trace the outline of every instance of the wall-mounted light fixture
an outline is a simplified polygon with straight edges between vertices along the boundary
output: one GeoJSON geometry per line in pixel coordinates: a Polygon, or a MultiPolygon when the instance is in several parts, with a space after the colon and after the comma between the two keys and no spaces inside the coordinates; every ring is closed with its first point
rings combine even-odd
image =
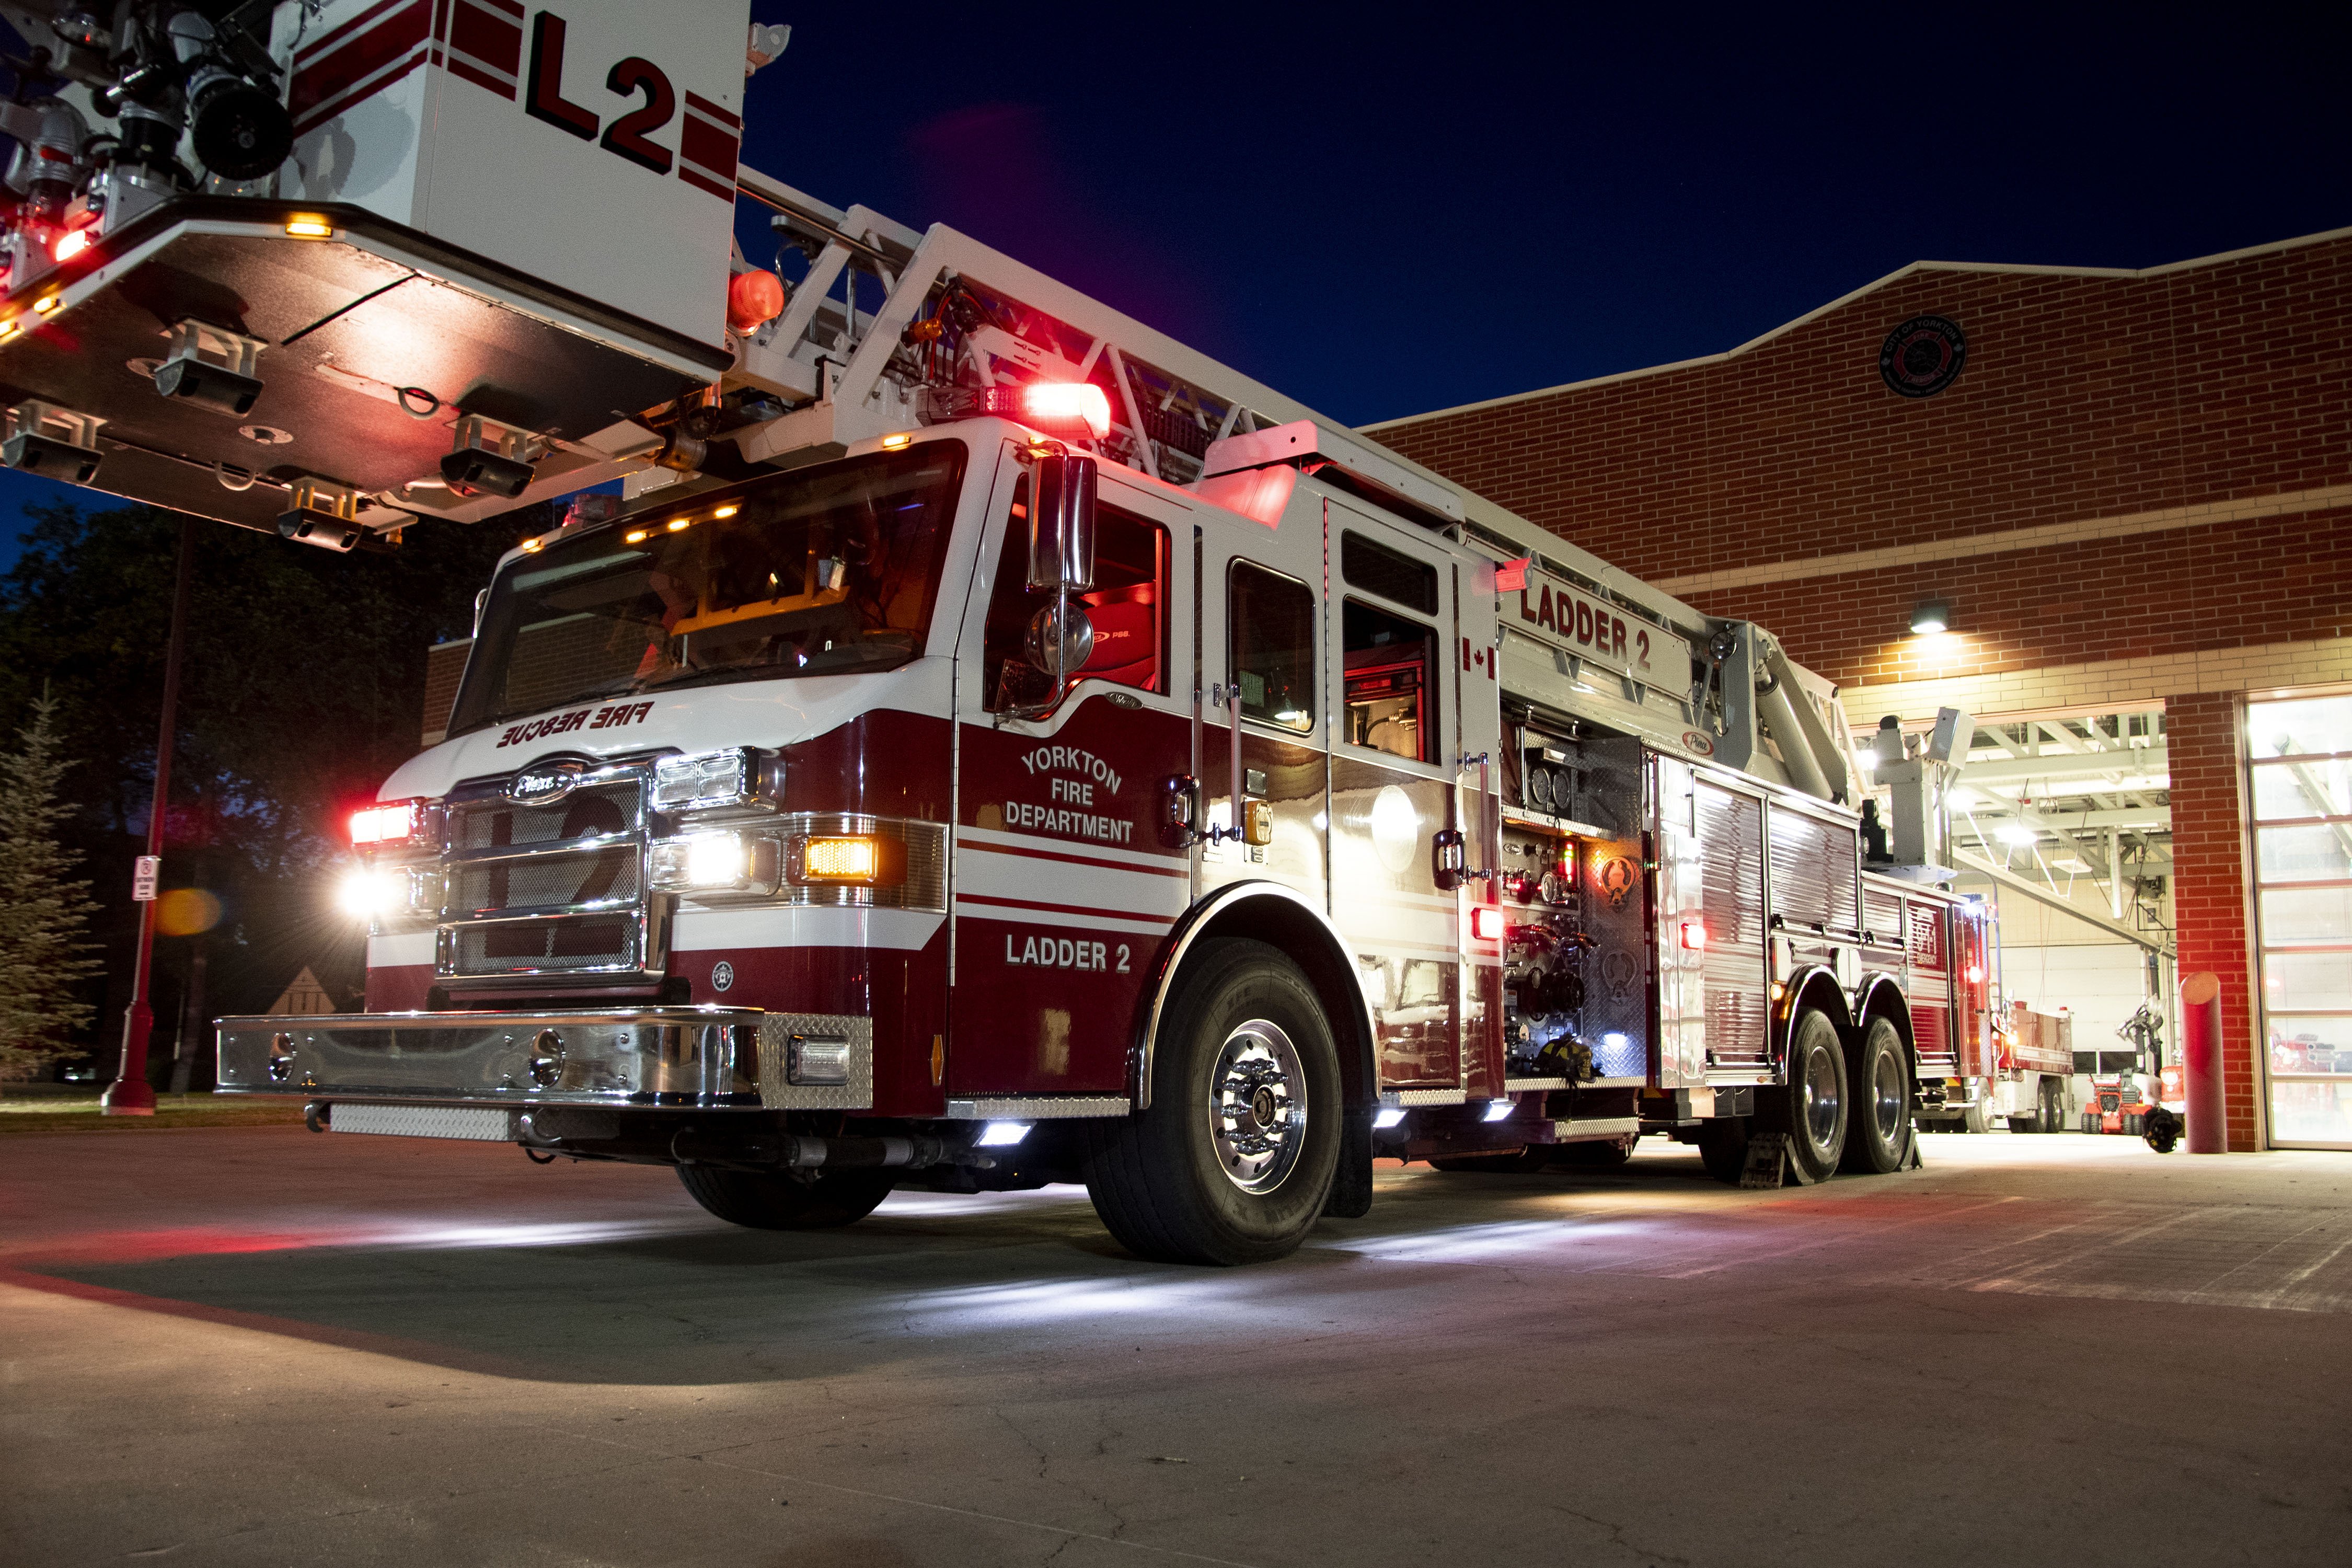
{"type": "Polygon", "coordinates": [[[1910,622],[1910,631],[1916,635],[1937,635],[1948,630],[1952,608],[1948,600],[1932,598],[1919,602],[1913,612],[1910,622]]]}

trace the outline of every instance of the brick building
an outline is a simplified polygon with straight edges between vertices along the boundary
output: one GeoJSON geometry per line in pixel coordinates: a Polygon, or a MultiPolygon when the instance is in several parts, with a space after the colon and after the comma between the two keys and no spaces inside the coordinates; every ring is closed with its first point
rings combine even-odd
{"type": "Polygon", "coordinates": [[[1979,843],[2072,902],[2121,946],[2177,944],[2179,971],[2222,977],[2230,1146],[2352,1142],[2352,229],[2142,270],[1916,263],[1728,353],[1378,425],[1369,434],[1713,614],[1755,619],[1783,637],[1791,655],[1842,683],[1856,723],[1890,712],[1916,724],[1947,704],[1976,714],[1990,743],[1971,755],[1976,803],[2001,826],[1979,843]],[[1914,635],[1915,612],[1933,601],[1948,606],[1945,635],[1914,635]]]}

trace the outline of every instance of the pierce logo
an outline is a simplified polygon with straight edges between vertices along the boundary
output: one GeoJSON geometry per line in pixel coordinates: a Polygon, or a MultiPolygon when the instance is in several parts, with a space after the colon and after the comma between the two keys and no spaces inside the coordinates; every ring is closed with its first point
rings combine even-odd
{"type": "Polygon", "coordinates": [[[541,804],[559,799],[568,795],[577,782],[580,770],[575,766],[567,765],[530,770],[517,775],[509,784],[505,793],[509,801],[520,805],[541,804]]]}

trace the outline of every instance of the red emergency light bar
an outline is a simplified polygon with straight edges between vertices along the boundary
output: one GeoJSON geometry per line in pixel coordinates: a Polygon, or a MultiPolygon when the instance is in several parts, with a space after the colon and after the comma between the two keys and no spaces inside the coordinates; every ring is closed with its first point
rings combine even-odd
{"type": "Polygon", "coordinates": [[[409,800],[382,805],[355,811],[349,820],[353,848],[384,848],[407,843],[417,836],[423,801],[409,800]]]}
{"type": "Polygon", "coordinates": [[[1104,388],[1090,383],[1036,383],[1032,384],[935,390],[930,395],[931,416],[937,420],[992,416],[1023,423],[1047,436],[1099,442],[1108,434],[1111,419],[1109,401],[1104,388]]]}

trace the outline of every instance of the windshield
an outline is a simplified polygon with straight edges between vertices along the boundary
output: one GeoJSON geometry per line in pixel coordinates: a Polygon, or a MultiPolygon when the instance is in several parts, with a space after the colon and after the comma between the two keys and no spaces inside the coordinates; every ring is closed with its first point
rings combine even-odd
{"type": "Polygon", "coordinates": [[[449,733],[579,700],[727,680],[887,670],[921,654],[967,454],[963,443],[948,439],[817,468],[769,476],[637,515],[511,563],[494,584],[449,733]]]}

